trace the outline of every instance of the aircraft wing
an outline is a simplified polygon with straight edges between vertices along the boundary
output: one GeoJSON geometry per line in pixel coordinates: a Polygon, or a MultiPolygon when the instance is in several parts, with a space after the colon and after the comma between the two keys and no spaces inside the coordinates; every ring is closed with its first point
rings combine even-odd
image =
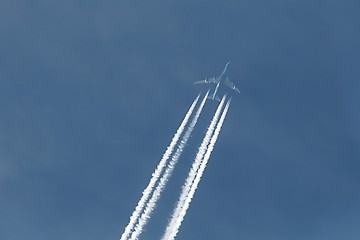
{"type": "Polygon", "coordinates": [[[227,77],[224,82],[226,85],[232,89],[240,94],[240,90],[236,87],[234,83],[230,81],[231,80],[227,77]]]}
{"type": "Polygon", "coordinates": [[[210,78],[203,80],[195,82],[194,84],[204,84],[219,83],[220,79],[220,77],[213,77],[211,78],[210,78]]]}

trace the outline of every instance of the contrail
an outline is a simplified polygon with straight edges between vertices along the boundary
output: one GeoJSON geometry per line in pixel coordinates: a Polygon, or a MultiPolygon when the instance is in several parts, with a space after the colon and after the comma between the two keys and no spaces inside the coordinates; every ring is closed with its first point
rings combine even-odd
{"type": "Polygon", "coordinates": [[[150,217],[152,212],[155,208],[158,200],[167,183],[180,156],[184,149],[185,145],[186,145],[195,126],[204,106],[209,93],[209,90],[203,99],[186,131],[185,132],[180,142],[177,147],[177,149],[167,167],[163,175],[160,179],[158,184],[155,189],[151,197],[147,203],[145,208],[140,218],[131,235],[131,240],[138,239],[142,232],[144,227],[147,223],[150,217]]]}
{"type": "Polygon", "coordinates": [[[221,113],[221,111],[225,101],[225,95],[221,101],[216,111],[207,131],[203,140],[199,148],[195,159],[193,163],[190,171],[184,185],[183,185],[181,194],[178,201],[174,211],[168,224],[162,239],[166,240],[170,239],[170,236],[176,231],[175,226],[177,220],[186,200],[191,188],[191,186],[196,176],[196,174],[202,161],[204,154],[206,153],[207,147],[210,141],[219,118],[221,113]]]}
{"type": "Polygon", "coordinates": [[[155,184],[159,178],[163,170],[166,165],[167,161],[172,153],[181,135],[184,130],[187,123],[199,99],[200,93],[190,107],[183,120],[173,137],[169,146],[168,146],[152,176],[148,185],[143,192],[142,196],[130,218],[129,222],[124,231],[120,239],[123,240],[127,239],[131,231],[133,231],[134,226],[139,217],[140,214],[143,210],[145,204],[154,188],[155,184]]]}
{"type": "Polygon", "coordinates": [[[190,204],[193,197],[200,181],[209,159],[213,150],[218,137],[222,126],[226,116],[231,100],[228,100],[228,101],[224,109],[211,140],[206,152],[205,155],[195,179],[191,187],[191,189],[189,193],[182,209],[176,221],[174,227],[174,231],[170,233],[172,234],[166,239],[175,239],[176,236],[178,232],[182,222],[185,216],[190,204]]]}

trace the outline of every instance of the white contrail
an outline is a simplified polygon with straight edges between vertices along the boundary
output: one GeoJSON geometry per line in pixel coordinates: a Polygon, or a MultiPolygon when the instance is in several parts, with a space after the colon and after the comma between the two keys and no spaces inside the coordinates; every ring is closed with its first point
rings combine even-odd
{"type": "Polygon", "coordinates": [[[216,142],[227,113],[231,100],[228,100],[228,101],[224,109],[220,119],[218,123],[209,145],[205,154],[202,162],[195,179],[191,187],[191,189],[183,206],[174,226],[174,231],[170,233],[172,234],[165,240],[174,239],[175,239],[180,227],[183,220],[190,205],[192,199],[194,195],[202,176],[205,169],[208,161],[214,148],[216,142]]]}
{"type": "Polygon", "coordinates": [[[170,236],[176,231],[175,226],[176,220],[177,220],[186,200],[191,188],[191,186],[195,178],[200,165],[215,128],[221,113],[221,111],[225,101],[225,95],[221,101],[218,107],[210,124],[203,140],[198,150],[197,154],[187,178],[182,188],[182,191],[173,213],[165,231],[164,235],[162,239],[166,240],[170,239],[170,236]]]}
{"type": "Polygon", "coordinates": [[[155,185],[161,174],[178,141],[181,135],[184,130],[187,123],[199,99],[200,93],[190,107],[183,120],[177,131],[173,137],[169,146],[168,146],[152,176],[148,185],[143,192],[142,196],[130,218],[129,222],[124,231],[120,239],[123,240],[127,239],[129,235],[133,230],[135,224],[138,219],[140,214],[143,210],[145,204],[153,190],[155,185]]]}
{"type": "Polygon", "coordinates": [[[138,239],[142,232],[144,227],[147,223],[152,213],[156,206],[157,201],[159,200],[160,196],[168,181],[178,160],[186,145],[195,126],[205,104],[209,92],[207,92],[191,121],[181,140],[177,147],[176,151],[172,157],[172,158],[165,170],[165,171],[160,179],[158,184],[155,189],[151,197],[147,203],[145,208],[139,219],[138,223],[135,227],[131,235],[130,239],[133,240],[138,239]]]}

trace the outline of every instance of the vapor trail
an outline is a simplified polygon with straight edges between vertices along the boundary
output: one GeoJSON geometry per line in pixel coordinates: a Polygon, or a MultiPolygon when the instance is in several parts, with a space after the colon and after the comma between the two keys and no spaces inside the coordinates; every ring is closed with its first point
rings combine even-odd
{"type": "Polygon", "coordinates": [[[190,205],[192,199],[194,195],[202,176],[205,169],[208,161],[214,148],[216,142],[227,113],[231,100],[228,100],[228,101],[224,109],[220,119],[218,123],[209,145],[205,154],[202,162],[195,179],[191,187],[191,189],[184,204],[178,217],[176,220],[174,227],[174,231],[170,233],[172,234],[165,240],[174,239],[175,239],[180,227],[183,220],[190,205]]]}
{"type": "Polygon", "coordinates": [[[217,123],[219,119],[221,112],[223,106],[225,101],[225,95],[221,101],[218,107],[210,124],[203,140],[199,148],[194,161],[190,170],[187,178],[182,188],[182,191],[176,206],[174,210],[170,220],[165,231],[164,235],[162,239],[164,240],[168,240],[173,234],[176,231],[175,226],[177,220],[186,200],[191,188],[191,186],[196,176],[198,170],[202,161],[204,154],[206,153],[207,147],[210,141],[217,123]]]}
{"type": "Polygon", "coordinates": [[[144,227],[147,223],[152,213],[156,206],[156,204],[160,197],[162,192],[164,189],[172,173],[174,168],[184,149],[187,143],[201,113],[207,99],[209,92],[207,92],[203,99],[194,116],[177,147],[176,151],[172,157],[172,158],[165,170],[165,171],[160,179],[158,184],[155,189],[151,197],[147,203],[145,208],[140,218],[131,235],[130,239],[133,240],[138,239],[142,232],[144,227]]]}
{"type": "Polygon", "coordinates": [[[135,224],[138,219],[140,214],[143,210],[145,204],[153,190],[155,185],[161,174],[178,141],[185,128],[186,125],[199,99],[200,93],[190,107],[183,120],[173,137],[163,156],[152,175],[152,176],[148,185],[143,192],[142,196],[137,205],[130,218],[129,222],[124,231],[120,239],[123,240],[127,239],[129,235],[133,230],[135,224]]]}

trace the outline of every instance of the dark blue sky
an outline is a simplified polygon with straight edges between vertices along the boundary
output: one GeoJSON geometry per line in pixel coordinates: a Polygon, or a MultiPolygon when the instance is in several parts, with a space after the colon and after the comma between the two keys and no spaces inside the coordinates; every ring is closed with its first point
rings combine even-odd
{"type": "MultiPolygon", "coordinates": [[[[0,8],[0,240],[45,239],[118,239],[154,169],[188,108],[199,90],[191,83],[220,73],[227,61],[232,61],[228,74],[243,92],[234,98],[217,144],[177,239],[315,240],[359,239],[360,205],[360,110],[360,30],[360,2],[353,0],[269,0],[181,1],[157,0],[149,2],[112,0],[97,1],[1,0],[0,8]]],[[[183,157],[141,239],[158,239],[162,233],[201,137],[215,108],[215,103],[209,103],[183,157]]]]}

